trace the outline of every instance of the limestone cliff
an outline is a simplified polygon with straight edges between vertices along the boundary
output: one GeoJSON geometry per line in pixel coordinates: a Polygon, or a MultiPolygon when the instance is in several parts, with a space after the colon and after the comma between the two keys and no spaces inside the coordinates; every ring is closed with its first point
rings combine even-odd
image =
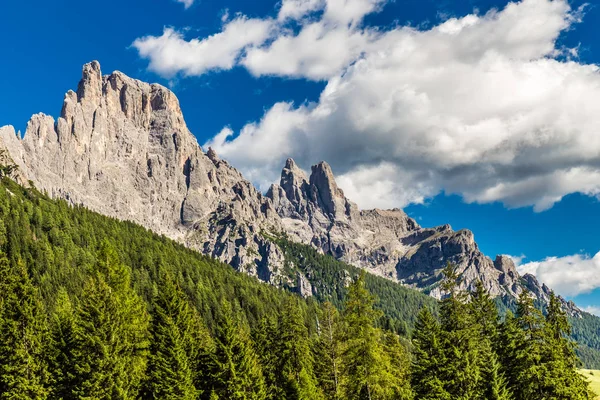
{"type": "MultiPolygon", "coordinates": [[[[77,92],[69,91],[65,96],[60,117],[56,120],[43,114],[34,115],[29,122],[23,139],[19,138],[11,126],[0,129],[0,140],[23,175],[39,189],[54,197],[63,198],[74,204],[81,204],[103,214],[136,222],[154,231],[184,242],[238,268],[257,275],[263,271],[276,271],[282,256],[260,234],[261,230],[270,229],[280,232],[279,220],[269,200],[265,198],[234,168],[211,152],[204,153],[186,125],[176,96],[162,85],[142,83],[117,72],[102,77],[99,62],[85,64],[77,92]]],[[[261,275],[265,280],[271,280],[271,272],[261,275]]]]}
{"type": "Polygon", "coordinates": [[[438,288],[441,270],[448,261],[455,263],[464,279],[463,287],[470,288],[480,279],[492,295],[515,297],[527,286],[539,299],[547,298],[548,290],[531,276],[520,277],[510,258],[500,256],[493,261],[480,252],[470,230],[454,231],[448,226],[422,228],[401,210],[361,210],[347,198],[337,185],[331,167],[325,162],[314,165],[309,177],[289,158],[282,172],[280,183],[272,186],[265,197],[234,168],[211,150],[204,152],[186,125],[176,96],[164,86],[141,82],[118,72],[103,76],[97,61],[85,65],[77,91],[69,91],[65,96],[59,119],[38,113],[32,117],[22,138],[10,127],[0,128],[0,164],[13,163],[20,167],[11,176],[24,185],[29,181],[50,195],[119,219],[130,220],[186,244],[270,283],[296,285],[304,296],[311,293],[310,283],[302,276],[286,276],[280,272],[284,263],[282,250],[265,238],[269,234],[287,233],[293,240],[314,246],[318,250],[373,273],[425,291],[436,297],[443,295],[438,288]]]}

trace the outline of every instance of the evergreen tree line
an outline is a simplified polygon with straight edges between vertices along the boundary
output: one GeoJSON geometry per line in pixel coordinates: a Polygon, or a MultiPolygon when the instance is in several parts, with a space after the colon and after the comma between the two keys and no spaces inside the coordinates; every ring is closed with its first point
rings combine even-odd
{"type": "MultiPolygon", "coordinates": [[[[302,299],[265,284],[136,226],[51,200],[32,189],[26,189],[4,180],[0,188],[0,399],[406,399],[485,399],[504,398],[527,399],[576,399],[589,397],[587,385],[575,372],[577,364],[573,343],[567,337],[570,326],[554,297],[544,317],[525,294],[520,299],[515,317],[509,313],[503,323],[499,322],[497,308],[481,288],[469,294],[455,292],[457,278],[449,268],[444,289],[451,294],[438,305],[422,302],[403,287],[399,296],[387,282],[380,284],[369,275],[358,275],[349,287],[338,286],[339,295],[330,297],[335,304],[302,299]],[[422,306],[412,343],[398,337],[383,315],[382,304],[391,305],[398,313],[417,314],[413,307],[422,306]],[[385,302],[368,293],[384,289],[385,302]]],[[[312,258],[311,271],[318,271],[318,258],[312,258]]]]}
{"type": "Polygon", "coordinates": [[[374,327],[381,313],[373,309],[374,298],[365,288],[363,275],[349,287],[348,299],[341,314],[331,303],[324,303],[317,313],[317,331],[311,334],[306,323],[301,297],[293,296],[287,298],[280,313],[262,319],[255,329],[251,329],[243,314],[225,299],[221,303],[215,333],[211,334],[197,311],[168,271],[160,271],[159,289],[148,307],[132,287],[129,269],[122,263],[108,242],[100,250],[99,261],[79,297],[70,296],[64,288],[59,291],[51,315],[46,314],[39,292],[22,263],[12,268],[5,255],[0,255],[0,288],[3,294],[0,303],[0,399],[269,399],[412,399],[409,376],[410,355],[398,336],[374,327]]]}
{"type": "Polygon", "coordinates": [[[457,291],[459,279],[451,264],[444,270],[445,278],[442,287],[447,296],[440,303],[440,318],[436,318],[425,308],[419,315],[412,341],[414,347],[411,374],[412,388],[417,399],[487,399],[491,400],[594,399],[594,394],[590,391],[588,382],[578,373],[580,362],[575,353],[576,345],[570,338],[570,325],[557,297],[552,292],[545,316],[536,305],[530,293],[524,291],[518,299],[516,315],[509,310],[501,323],[496,305],[480,282],[472,293],[457,291]]]}
{"type": "Polygon", "coordinates": [[[577,371],[578,364],[574,343],[568,337],[570,326],[557,298],[552,294],[545,317],[526,292],[520,297],[516,317],[509,312],[504,322],[500,322],[496,306],[480,283],[473,293],[456,292],[458,278],[450,264],[445,271],[444,291],[449,295],[440,302],[440,317],[436,318],[427,307],[422,309],[412,341],[412,352],[397,334],[375,327],[381,313],[374,308],[375,300],[366,288],[364,272],[349,286],[347,298],[341,313],[329,302],[323,303],[317,314],[317,331],[311,334],[306,324],[300,297],[288,297],[280,313],[262,319],[253,330],[237,308],[222,298],[215,333],[211,334],[197,311],[168,271],[160,271],[159,288],[148,307],[132,287],[129,269],[121,263],[114,249],[106,241],[100,250],[99,261],[79,297],[73,298],[63,289],[59,290],[51,315],[46,313],[39,294],[22,262],[11,267],[5,255],[0,255],[0,383],[0,399],[274,399],[314,400],[405,399],[485,399],[492,400],[593,399],[586,380],[577,371]]]}

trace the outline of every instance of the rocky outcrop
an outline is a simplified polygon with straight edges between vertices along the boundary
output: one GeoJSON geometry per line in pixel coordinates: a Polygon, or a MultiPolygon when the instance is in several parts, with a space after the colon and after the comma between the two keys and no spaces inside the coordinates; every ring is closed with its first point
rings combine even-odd
{"type": "Polygon", "coordinates": [[[104,77],[97,62],[85,64],[77,92],[69,91],[65,96],[60,117],[56,120],[43,114],[34,115],[29,122],[23,139],[19,138],[10,126],[0,129],[1,147],[6,149],[23,174],[39,189],[54,197],[63,198],[74,204],[81,204],[103,214],[136,222],[152,230],[183,242],[251,274],[259,275],[258,265],[275,272],[283,256],[260,235],[261,231],[270,229],[280,233],[279,219],[270,202],[225,161],[219,159],[213,151],[204,153],[186,125],[176,96],[165,87],[132,79],[117,71],[104,77]]]}
{"type": "Polygon", "coordinates": [[[266,195],[270,199],[282,220],[283,227],[293,240],[313,245],[322,252],[374,273],[424,291],[439,299],[444,295],[439,286],[442,277],[442,271],[448,262],[455,264],[462,279],[460,289],[474,290],[476,282],[481,281],[488,292],[494,297],[517,298],[526,288],[542,301],[548,301],[549,289],[530,276],[522,280],[511,257],[500,255],[493,261],[482,253],[475,242],[473,233],[468,230],[455,231],[448,225],[431,228],[423,228],[401,210],[359,210],[357,206],[345,197],[343,192],[337,185],[330,167],[325,161],[313,166],[309,178],[295,163],[292,159],[288,159],[281,175],[280,183],[272,185],[266,195]]]}
{"type": "Polygon", "coordinates": [[[30,119],[23,139],[10,127],[0,128],[0,165],[18,165],[11,176],[22,184],[30,182],[53,197],[79,204],[106,215],[135,222],[230,264],[240,270],[277,285],[296,285],[299,293],[308,297],[313,289],[305,275],[287,276],[281,272],[285,260],[281,249],[264,237],[285,232],[292,240],[312,245],[320,251],[373,273],[425,291],[438,298],[442,296],[439,286],[441,271],[448,261],[455,263],[463,277],[463,288],[471,288],[478,279],[492,295],[516,297],[526,287],[540,299],[547,299],[549,290],[529,276],[520,277],[509,257],[499,256],[494,262],[480,252],[470,230],[453,231],[448,225],[432,228],[422,228],[401,210],[361,210],[347,198],[337,184],[330,166],[324,162],[312,166],[309,177],[291,158],[286,161],[279,184],[274,184],[264,196],[234,168],[210,149],[205,153],[187,127],[176,96],[164,86],[141,82],[118,72],[103,76],[97,61],[83,66],[82,77],[77,89],[66,93],[59,119],[38,113],[30,119]]]}

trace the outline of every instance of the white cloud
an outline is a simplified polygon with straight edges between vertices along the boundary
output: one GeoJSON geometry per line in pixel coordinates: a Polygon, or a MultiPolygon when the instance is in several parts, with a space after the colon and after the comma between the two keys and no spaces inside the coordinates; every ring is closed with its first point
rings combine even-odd
{"type": "MultiPolygon", "coordinates": [[[[407,27],[381,28],[361,26],[363,17],[382,8],[384,0],[287,0],[282,3],[277,20],[260,20],[268,26],[256,38],[229,45],[228,24],[224,25],[222,44],[224,55],[214,55],[208,65],[200,44],[214,37],[189,42],[172,30],[157,38],[143,38],[139,53],[150,60],[150,68],[160,73],[198,75],[212,69],[227,69],[241,64],[255,75],[274,75],[327,81],[326,87],[315,104],[278,103],[265,112],[261,120],[206,142],[263,187],[276,179],[286,158],[292,156],[304,168],[325,159],[340,177],[340,185],[360,206],[398,207],[430,197],[442,190],[462,195],[467,202],[501,202],[510,207],[533,205],[538,212],[548,208],[568,193],[600,194],[600,80],[599,67],[557,57],[574,53],[557,45],[559,35],[581,19],[580,10],[572,11],[566,0],[527,0],[508,4],[504,10],[450,19],[425,31],[407,27]],[[301,29],[296,33],[285,26],[289,19],[297,21],[301,29]]],[[[251,20],[238,16],[244,24],[251,20]]]]}
{"type": "Polygon", "coordinates": [[[285,21],[289,19],[298,20],[310,13],[320,10],[324,9],[326,5],[325,0],[283,0],[278,15],[278,19],[281,21],[285,21]]]}
{"type": "Polygon", "coordinates": [[[549,257],[541,261],[532,262],[520,265],[518,268],[520,274],[530,273],[536,276],[539,280],[555,290],[559,294],[563,296],[574,296],[585,293],[588,293],[595,289],[600,287],[600,252],[592,257],[579,254],[563,257],[549,257]]]}
{"type": "Polygon", "coordinates": [[[196,0],[175,0],[179,3],[182,3],[184,5],[185,9],[187,9],[193,5],[195,1],[196,0]]]}
{"type": "Polygon", "coordinates": [[[584,311],[597,316],[600,316],[600,306],[588,306],[583,308],[584,311]]]}
{"type": "Polygon", "coordinates": [[[199,75],[216,70],[228,70],[234,67],[242,53],[246,48],[263,43],[268,38],[273,27],[273,21],[269,19],[253,19],[238,15],[232,20],[225,23],[221,32],[202,39],[186,40],[182,32],[178,32],[172,28],[165,28],[161,36],[148,36],[136,39],[133,44],[141,56],[150,59],[149,69],[166,77],[172,77],[180,72],[186,75],[199,75]]]}

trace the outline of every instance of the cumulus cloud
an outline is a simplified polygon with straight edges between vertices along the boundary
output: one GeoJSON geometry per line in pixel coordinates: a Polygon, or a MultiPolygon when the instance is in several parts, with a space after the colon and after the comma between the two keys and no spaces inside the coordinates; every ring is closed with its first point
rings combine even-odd
{"type": "MultiPolygon", "coordinates": [[[[362,207],[403,207],[441,192],[461,194],[467,202],[501,202],[510,207],[532,206],[538,211],[546,210],[568,193],[579,192],[591,195],[600,194],[600,76],[598,66],[583,64],[561,56],[577,54],[556,44],[558,37],[581,19],[581,10],[572,10],[566,0],[525,0],[482,15],[474,14],[448,20],[423,31],[412,27],[379,28],[362,26],[364,17],[383,8],[385,0],[284,0],[276,18],[257,21],[268,25],[254,39],[235,43],[209,63],[223,70],[239,64],[255,75],[270,75],[327,81],[317,102],[304,104],[276,103],[261,118],[237,132],[224,131],[206,143],[263,187],[277,178],[286,157],[292,157],[305,168],[321,160],[328,160],[347,194],[362,207]],[[295,30],[286,28],[291,19],[301,27],[295,30]]],[[[166,30],[162,37],[141,39],[140,54],[150,60],[150,68],[160,73],[198,75],[211,69],[199,48],[212,38],[187,41],[174,30],[166,30]]],[[[216,36],[225,35],[229,24],[216,36]]],[[[241,24],[250,20],[238,15],[241,24]]]]}
{"type": "Polygon", "coordinates": [[[549,257],[541,261],[526,263],[517,267],[520,274],[530,273],[536,276],[539,280],[555,290],[559,294],[563,296],[574,296],[585,293],[588,293],[595,289],[600,287],[600,252],[592,257],[585,255],[579,254],[563,257],[549,257]]]}
{"type": "Polygon", "coordinates": [[[243,51],[251,46],[263,43],[270,35],[273,20],[267,19],[258,19],[248,18],[242,15],[238,15],[233,19],[225,23],[221,32],[202,39],[185,40],[184,33],[171,28],[165,28],[161,36],[148,36],[136,39],[133,44],[141,56],[150,59],[149,69],[165,77],[172,77],[178,73],[186,75],[199,75],[216,70],[228,70],[234,67],[243,51]]]}

